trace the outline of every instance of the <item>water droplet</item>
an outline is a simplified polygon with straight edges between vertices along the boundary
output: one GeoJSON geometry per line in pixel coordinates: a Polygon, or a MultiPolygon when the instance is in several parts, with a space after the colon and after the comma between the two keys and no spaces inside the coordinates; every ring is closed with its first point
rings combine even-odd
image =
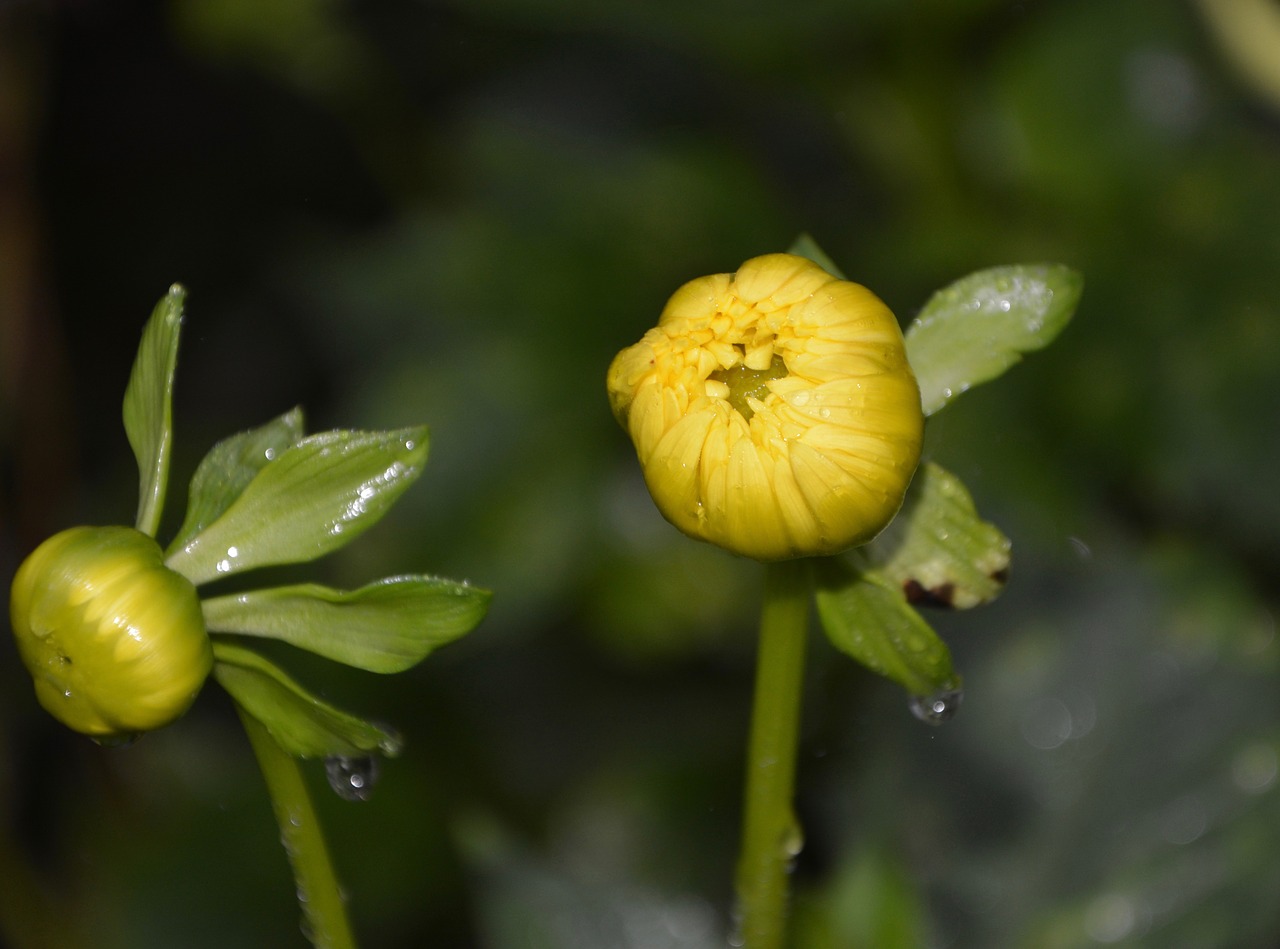
{"type": "Polygon", "coordinates": [[[789,397],[791,404],[795,406],[803,406],[809,402],[812,394],[809,390],[803,389],[791,393],[789,397]]]}
{"type": "Polygon", "coordinates": [[[782,841],[782,849],[784,857],[790,861],[794,861],[803,850],[805,842],[803,830],[797,821],[793,820],[787,828],[782,841]]]}
{"type": "Polygon", "coordinates": [[[371,756],[351,757],[335,755],[325,759],[326,776],[331,787],[338,796],[348,801],[363,801],[368,799],[377,780],[379,772],[378,761],[371,756]]]}
{"type": "Polygon", "coordinates": [[[941,691],[929,696],[910,696],[909,707],[913,715],[921,721],[932,726],[938,726],[952,718],[963,701],[963,691],[958,688],[941,691]]]}

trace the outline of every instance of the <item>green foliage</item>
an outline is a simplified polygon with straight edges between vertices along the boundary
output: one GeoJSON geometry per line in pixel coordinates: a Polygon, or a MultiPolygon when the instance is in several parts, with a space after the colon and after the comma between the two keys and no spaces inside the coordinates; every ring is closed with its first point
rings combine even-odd
{"type": "Polygon", "coordinates": [[[993,524],[980,520],[968,491],[956,476],[932,462],[925,462],[917,472],[899,515],[875,540],[860,551],[863,559],[889,582],[907,592],[909,598],[929,605],[965,610],[993,600],[1003,588],[1010,561],[1010,541],[993,524]]]}
{"type": "Polygon", "coordinates": [[[475,628],[487,610],[490,593],[472,586],[435,577],[403,576],[384,579],[352,591],[340,591],[313,584],[293,585],[205,599],[201,604],[210,630],[277,639],[347,665],[379,673],[395,673],[411,668],[439,647],[475,628]]]}
{"type": "Polygon", "coordinates": [[[127,437],[136,457],[139,471],[139,500],[136,527],[144,533],[155,537],[163,510],[172,446],[172,394],[185,291],[176,283],[157,305],[143,335],[124,397],[123,416],[127,437]]]}
{"type": "Polygon", "coordinates": [[[949,650],[933,630],[908,603],[901,587],[893,585],[883,575],[871,570],[856,572],[839,559],[827,558],[816,565],[816,597],[819,616],[827,636],[833,645],[873,671],[895,681],[914,696],[926,697],[959,687],[959,681],[953,669],[949,650]]]}
{"type": "Polygon", "coordinates": [[[215,641],[213,675],[244,711],[262,724],[285,751],[297,757],[357,757],[377,752],[390,756],[400,753],[401,739],[394,733],[341,710],[311,694],[270,661],[254,651],[223,641],[215,641]]]}
{"type": "MultiPolygon", "coordinates": [[[[825,558],[814,564],[819,618],[832,645],[877,673],[895,681],[917,699],[940,702],[934,713],[920,716],[935,725],[951,716],[961,683],[945,644],[915,609],[915,603],[963,610],[990,601],[1001,591],[1008,571],[1010,542],[996,527],[979,519],[970,494],[958,478],[930,461],[919,467],[897,516],[872,542],[841,559],[825,558]]],[[[1073,315],[1083,286],[1079,275],[1064,266],[1001,266],[969,275],[933,295],[906,332],[908,357],[917,378],[926,415],[932,415],[969,388],[997,378],[1026,352],[1043,348],[1056,337],[1073,315]]],[[[801,235],[790,248],[840,277],[842,272],[809,235],[801,235]]]]}
{"type": "Polygon", "coordinates": [[[179,548],[168,551],[166,564],[198,583],[261,566],[310,561],[344,545],[377,522],[420,473],[429,447],[426,427],[381,432],[332,431],[304,437],[262,468],[220,516],[179,548]]]}
{"type": "MultiPolygon", "coordinates": [[[[191,482],[187,515],[167,554],[165,565],[186,588],[253,568],[309,561],[345,545],[380,520],[420,474],[429,449],[425,426],[366,432],[338,430],[305,436],[301,409],[294,409],[259,427],[219,441],[198,466],[191,482]]],[[[488,609],[488,591],[428,576],[396,576],[347,592],[309,583],[207,598],[196,613],[195,627],[208,659],[206,630],[278,639],[353,667],[384,673],[404,672],[432,652],[476,627],[488,609]]],[[[246,714],[258,720],[287,753],[302,756],[355,756],[374,751],[395,755],[400,740],[384,729],[340,710],[310,694],[266,658],[219,635],[214,642],[214,675],[246,714]]],[[[139,527],[153,536],[161,515],[172,443],[172,400],[184,291],[176,284],[145,326],[124,402],[125,426],[141,472],[139,527]]],[[[145,599],[152,591],[144,586],[133,599],[145,599]]],[[[200,686],[184,689],[187,704],[200,686]]],[[[140,603],[133,612],[147,616],[147,603],[140,603]]],[[[99,580],[71,578],[92,588],[99,580]]]]}
{"type": "Polygon", "coordinates": [[[202,461],[191,479],[188,505],[184,521],[169,547],[170,553],[182,548],[225,512],[263,468],[285,451],[298,443],[303,436],[303,414],[299,407],[258,428],[231,436],[215,445],[202,461]]]}
{"type": "Polygon", "coordinates": [[[931,415],[974,386],[996,378],[1021,359],[1021,354],[1046,347],[1068,323],[1078,304],[1083,285],[1080,274],[1062,265],[1001,266],[969,275],[934,294],[905,332],[908,358],[917,373],[925,415],[931,415]]]}
{"type": "Polygon", "coordinates": [[[841,558],[828,558],[816,563],[817,605],[823,627],[833,645],[874,671],[897,682],[911,694],[924,698],[960,688],[947,647],[914,607],[919,604],[964,610],[993,600],[1001,591],[1009,564],[1010,542],[996,527],[978,518],[970,496],[958,479],[934,463],[925,463],[918,471],[899,515],[874,542],[841,558]]]}

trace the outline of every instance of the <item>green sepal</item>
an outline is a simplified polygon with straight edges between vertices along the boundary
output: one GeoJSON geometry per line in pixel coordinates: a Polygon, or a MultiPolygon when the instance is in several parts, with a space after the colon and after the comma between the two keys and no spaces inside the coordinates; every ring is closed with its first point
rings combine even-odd
{"type": "Polygon", "coordinates": [[[799,235],[788,249],[788,253],[803,257],[811,261],[836,278],[843,280],[848,279],[834,262],[817,243],[809,233],[805,232],[799,235]]]}
{"type": "Polygon", "coordinates": [[[359,757],[376,751],[388,756],[396,756],[401,748],[401,739],[392,732],[341,710],[312,695],[269,660],[247,648],[215,640],[213,675],[245,713],[258,720],[285,751],[294,756],[303,758],[332,756],[359,757]]]}
{"type": "Polygon", "coordinates": [[[427,576],[400,576],[381,580],[353,591],[341,591],[314,584],[304,584],[252,591],[208,599],[202,603],[206,625],[212,630],[277,639],[347,665],[378,673],[397,673],[417,664],[436,648],[471,631],[486,614],[491,595],[489,591],[458,582],[427,576]]]}
{"type": "Polygon", "coordinates": [[[257,567],[310,561],[342,546],[376,523],[420,474],[429,446],[426,426],[389,431],[368,432],[337,430],[304,437],[262,468],[220,516],[197,535],[169,553],[165,563],[197,584],[257,567]]]}
{"type": "Polygon", "coordinates": [[[190,483],[188,504],[184,522],[169,547],[169,553],[179,549],[225,512],[262,468],[301,440],[303,436],[303,413],[299,406],[257,428],[231,436],[215,444],[199,465],[190,483]]]}
{"type": "Polygon", "coordinates": [[[186,291],[180,284],[174,284],[155,308],[143,332],[123,401],[123,420],[128,440],[135,454],[139,471],[139,500],[136,518],[136,529],[154,538],[159,527],[164,503],[172,446],[172,395],[179,339],[186,291]]]}
{"type": "Polygon", "coordinates": [[[979,518],[968,490],[958,478],[935,463],[926,462],[918,469],[898,515],[876,539],[860,550],[868,563],[887,580],[903,590],[909,602],[958,609],[970,608],[993,600],[1003,589],[1010,563],[1010,541],[997,527],[979,518]]]}
{"type": "Polygon", "coordinates": [[[925,415],[932,415],[971,387],[998,377],[1026,353],[1046,347],[1068,323],[1076,308],[1083,288],[1082,275],[1064,265],[1005,265],[970,274],[934,294],[905,332],[907,357],[919,383],[925,415]]]}
{"type": "Polygon", "coordinates": [[[815,558],[814,566],[817,612],[825,633],[834,646],[874,672],[893,680],[914,696],[929,696],[958,688],[960,681],[952,666],[951,656],[946,645],[908,602],[902,589],[873,569],[858,570],[841,557],[815,558]]]}

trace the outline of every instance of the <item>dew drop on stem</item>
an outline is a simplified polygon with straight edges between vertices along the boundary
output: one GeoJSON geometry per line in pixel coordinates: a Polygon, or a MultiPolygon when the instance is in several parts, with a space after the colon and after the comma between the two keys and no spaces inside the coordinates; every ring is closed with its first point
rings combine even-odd
{"type": "Polygon", "coordinates": [[[925,696],[912,695],[909,699],[909,707],[913,715],[922,722],[932,726],[938,726],[952,718],[963,701],[963,692],[959,687],[940,691],[931,695],[925,696]]]}
{"type": "Polygon", "coordinates": [[[326,776],[333,791],[342,799],[350,801],[364,801],[368,799],[378,778],[379,769],[377,760],[371,756],[350,757],[335,755],[325,759],[326,776]]]}

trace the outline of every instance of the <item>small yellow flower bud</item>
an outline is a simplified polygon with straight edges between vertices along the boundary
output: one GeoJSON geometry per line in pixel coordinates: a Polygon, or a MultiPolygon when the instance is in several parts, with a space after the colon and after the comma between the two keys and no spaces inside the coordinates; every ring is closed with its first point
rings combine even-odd
{"type": "Polygon", "coordinates": [[[212,651],[195,588],[186,578],[164,566],[161,549],[151,537],[126,527],[76,527],[49,538],[28,557],[14,577],[10,603],[11,622],[21,656],[34,678],[38,702],[52,715],[75,730],[96,737],[124,736],[161,727],[178,718],[191,704],[212,667],[212,651]]]}
{"type": "Polygon", "coordinates": [[[634,442],[648,488],[662,514],[683,533],[763,561],[831,554],[872,539],[896,514],[919,460],[924,425],[919,390],[906,358],[901,332],[891,311],[864,286],[835,278],[804,257],[773,253],[746,261],[735,274],[710,275],[687,283],[672,296],[655,327],[614,359],[606,381],[613,412],[634,442]]]}

